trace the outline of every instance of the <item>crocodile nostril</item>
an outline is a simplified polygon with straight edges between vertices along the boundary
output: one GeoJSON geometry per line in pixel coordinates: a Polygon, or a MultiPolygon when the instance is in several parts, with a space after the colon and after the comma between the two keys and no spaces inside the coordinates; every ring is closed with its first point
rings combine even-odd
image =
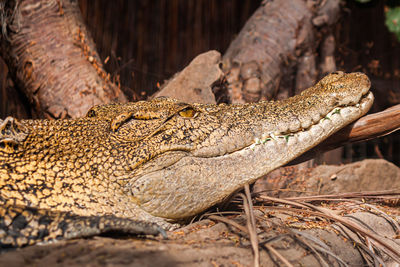
{"type": "Polygon", "coordinates": [[[93,110],[89,110],[87,114],[87,117],[91,117],[92,118],[96,116],[96,112],[93,110]]]}

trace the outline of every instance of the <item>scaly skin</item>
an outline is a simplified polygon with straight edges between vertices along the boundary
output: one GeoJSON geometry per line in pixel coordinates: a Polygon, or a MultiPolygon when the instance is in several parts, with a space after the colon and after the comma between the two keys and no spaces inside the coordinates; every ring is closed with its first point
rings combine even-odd
{"type": "Polygon", "coordinates": [[[220,202],[247,183],[254,182],[257,178],[286,163],[313,147],[338,130],[366,113],[373,102],[369,79],[362,73],[346,74],[339,72],[327,76],[314,86],[299,95],[283,101],[238,105],[218,105],[188,104],[165,98],[126,104],[112,104],[93,107],[84,118],[69,120],[26,120],[18,121],[10,117],[0,123],[0,243],[2,247],[23,246],[43,241],[92,235],[108,231],[154,234],[161,230],[158,226],[168,227],[170,222],[193,216],[220,202]]]}

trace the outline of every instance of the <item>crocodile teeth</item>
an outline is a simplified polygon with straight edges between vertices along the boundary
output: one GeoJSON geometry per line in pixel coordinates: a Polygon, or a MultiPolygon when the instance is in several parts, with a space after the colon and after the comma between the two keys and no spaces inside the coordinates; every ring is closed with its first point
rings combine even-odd
{"type": "Polygon", "coordinates": [[[307,116],[306,118],[305,116],[305,118],[301,120],[301,128],[304,129],[308,129],[312,124],[312,120],[311,118],[307,116]]]}
{"type": "Polygon", "coordinates": [[[282,121],[278,122],[277,129],[277,131],[276,132],[280,133],[284,133],[288,132],[289,129],[288,124],[287,122],[282,121]]]}
{"type": "Polygon", "coordinates": [[[297,118],[293,120],[290,124],[289,128],[290,132],[296,132],[300,130],[301,124],[300,122],[297,118]]]}
{"type": "Polygon", "coordinates": [[[321,116],[319,112],[314,112],[311,114],[311,118],[314,124],[319,122],[321,118],[321,116]]]}

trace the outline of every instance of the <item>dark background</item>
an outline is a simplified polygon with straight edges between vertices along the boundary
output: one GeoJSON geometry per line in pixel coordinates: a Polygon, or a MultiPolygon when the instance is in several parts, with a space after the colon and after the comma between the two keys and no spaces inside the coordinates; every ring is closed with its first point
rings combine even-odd
{"type": "Polygon", "coordinates": [[[119,74],[125,92],[134,99],[154,93],[157,89],[157,83],[161,84],[167,79],[183,68],[198,54],[214,49],[223,53],[248,19],[259,6],[262,1],[256,0],[226,0],[222,1],[206,0],[195,1],[179,0],[138,0],[134,1],[82,0],[79,2],[82,13],[103,60],[109,57],[109,62],[105,64],[106,70],[113,74],[119,74]]]}

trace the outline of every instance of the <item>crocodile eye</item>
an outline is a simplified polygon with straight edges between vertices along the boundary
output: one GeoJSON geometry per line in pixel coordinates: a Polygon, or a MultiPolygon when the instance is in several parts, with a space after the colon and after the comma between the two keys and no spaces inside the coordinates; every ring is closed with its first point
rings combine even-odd
{"type": "Polygon", "coordinates": [[[191,118],[195,116],[196,112],[192,107],[188,107],[186,108],[181,110],[178,114],[182,117],[187,118],[191,118]]]}

